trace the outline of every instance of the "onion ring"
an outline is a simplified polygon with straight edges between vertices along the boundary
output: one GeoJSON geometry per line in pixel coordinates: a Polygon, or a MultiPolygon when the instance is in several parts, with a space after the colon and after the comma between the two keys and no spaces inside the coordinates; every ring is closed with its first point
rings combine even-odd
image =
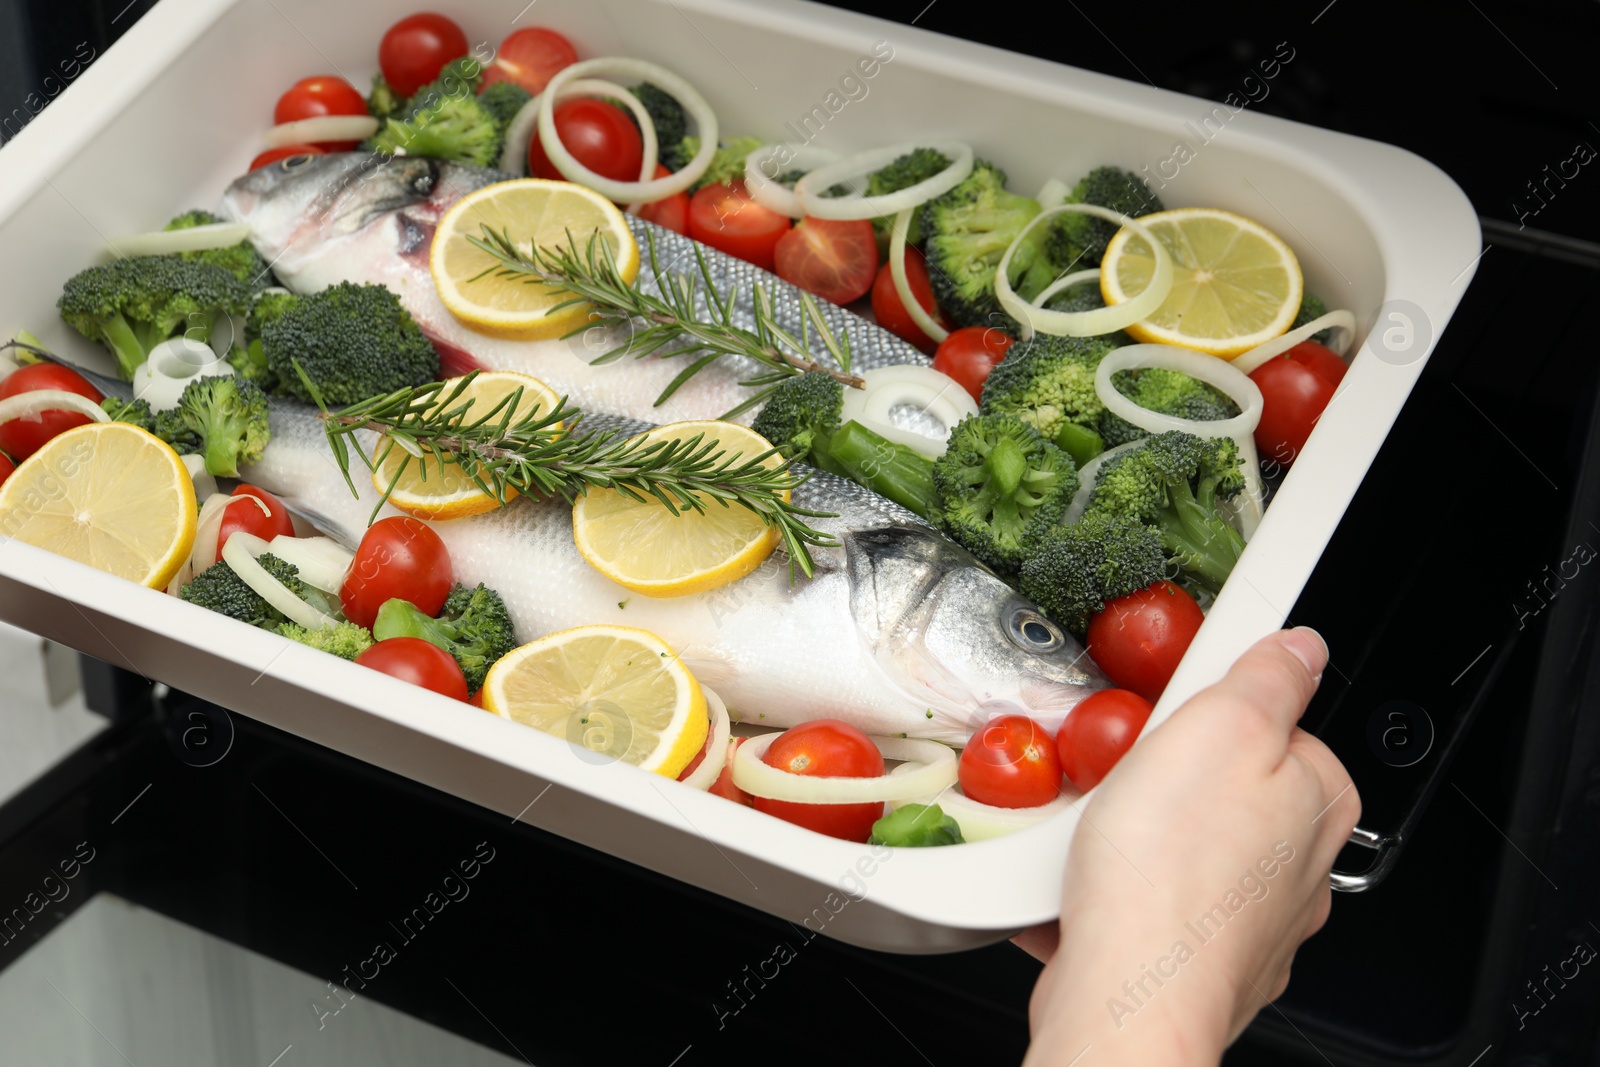
{"type": "Polygon", "coordinates": [[[270,542],[270,550],[275,556],[296,567],[302,580],[310,587],[328,593],[339,593],[355,555],[330,538],[320,536],[303,538],[290,535],[277,535],[270,542]]]}
{"type": "MultiPolygon", "coordinates": [[[[910,803],[937,804],[942,813],[956,820],[961,829],[963,841],[969,843],[1004,836],[1040,823],[1073,807],[1073,799],[1063,792],[1047,804],[1024,808],[1005,808],[984,804],[967,796],[956,787],[922,797],[889,802],[892,811],[910,803]]],[[[896,768],[890,775],[898,773],[902,768],[896,768]]]]}
{"type": "Polygon", "coordinates": [[[910,289],[906,271],[907,237],[914,208],[906,208],[895,216],[890,238],[889,261],[894,287],[904,309],[918,327],[936,344],[945,340],[950,333],[925,310],[910,289]]]}
{"type": "Polygon", "coordinates": [[[616,202],[629,204],[653,202],[686,190],[706,172],[717,150],[718,125],[714,112],[701,94],[681,77],[651,62],[624,57],[600,57],[567,66],[552,78],[538,99],[537,126],[541,144],[554,166],[568,180],[582,184],[616,202]],[[701,143],[698,152],[683,168],[665,177],[634,182],[618,182],[597,174],[581,164],[560,141],[553,119],[554,102],[570,83],[589,74],[635,77],[653,84],[678,100],[695,123],[701,143]]]}
{"type": "Polygon", "coordinates": [[[697,789],[708,790],[714,785],[726,765],[731,741],[731,728],[729,715],[724,702],[714,691],[702,685],[702,691],[706,699],[711,718],[711,731],[705,757],[694,771],[682,779],[683,783],[697,789]]]}
{"type": "Polygon", "coordinates": [[[223,548],[223,559],[249,587],[293,622],[312,630],[336,625],[337,621],[331,616],[314,608],[266,570],[258,561],[257,557],[269,551],[271,546],[263,539],[239,530],[230,536],[223,548]]]}
{"type": "Polygon", "coordinates": [[[799,775],[765,764],[761,757],[780,734],[770,734],[747,739],[733,756],[733,783],[754,796],[793,802],[830,804],[887,802],[938,793],[957,781],[957,758],[955,750],[932,740],[891,737],[871,737],[886,759],[903,760],[918,764],[913,770],[871,778],[799,775]]]}
{"type": "Polygon", "coordinates": [[[1176,346],[1160,344],[1134,344],[1113,349],[1100,361],[1095,374],[1095,390],[1100,399],[1113,414],[1152,434],[1176,430],[1200,437],[1228,437],[1237,439],[1252,435],[1260,420],[1264,405],[1263,397],[1255,382],[1231,363],[1213,356],[1176,346]],[[1116,389],[1112,377],[1118,370],[1157,368],[1183,373],[1215,387],[1241,408],[1240,415],[1224,420],[1195,420],[1154,412],[1140,406],[1116,389]]]}
{"type": "Polygon", "coordinates": [[[996,270],[995,291],[999,303],[1021,326],[1019,340],[1026,340],[1036,332],[1060,336],[1097,336],[1123,329],[1146,318],[1158,309],[1170,293],[1174,273],[1171,255],[1149,229],[1136,220],[1105,208],[1087,204],[1066,204],[1044,210],[1025,225],[1004,254],[996,270]],[[1009,281],[1009,265],[1016,250],[1034,227],[1050,217],[1066,213],[1088,214],[1128,227],[1151,246],[1157,264],[1150,283],[1143,292],[1120,304],[1079,312],[1064,312],[1037,307],[1016,294],[1009,281]]]}
{"type": "Polygon", "coordinates": [[[1331,311],[1304,325],[1291,330],[1233,358],[1229,363],[1247,375],[1274,357],[1307,340],[1324,329],[1333,329],[1335,333],[1327,347],[1341,357],[1346,353],[1354,337],[1355,323],[1353,313],[1346,309],[1331,311]]]}
{"type": "Polygon", "coordinates": [[[952,142],[934,145],[909,143],[866,151],[809,172],[795,185],[794,194],[806,215],[816,218],[843,221],[878,218],[916,207],[952,189],[971,173],[974,161],[973,148],[965,143],[952,142]],[[825,197],[820,195],[835,184],[879,169],[920,147],[930,147],[953,161],[943,170],[929,178],[896,192],[874,196],[852,195],[840,197],[825,197]]]}
{"type": "Polygon", "coordinates": [[[83,415],[96,422],[110,421],[110,417],[101,407],[82,395],[64,390],[43,389],[19,394],[0,401],[0,423],[18,419],[26,419],[37,422],[44,411],[69,411],[83,415]]]}
{"type": "Polygon", "coordinates": [[[364,141],[372,137],[380,127],[379,120],[369,115],[323,115],[276,125],[267,131],[262,142],[265,147],[272,148],[303,144],[317,144],[327,142],[364,141]]]}
{"type": "Polygon", "coordinates": [[[802,218],[805,213],[793,191],[776,180],[777,175],[767,176],[764,168],[770,157],[779,149],[788,149],[793,155],[791,162],[806,166],[805,159],[817,160],[812,166],[822,166],[839,160],[837,153],[807,145],[794,147],[781,142],[761,146],[747,155],[745,162],[745,186],[752,199],[762,206],[792,218],[802,218]]]}
{"type": "MultiPolygon", "coordinates": [[[[615,101],[630,111],[640,127],[643,151],[640,174],[641,182],[653,176],[659,156],[659,144],[653,120],[640,100],[617,83],[600,79],[580,79],[563,86],[559,99],[575,96],[597,97],[615,101]]],[[[520,109],[508,126],[500,162],[501,169],[517,173],[528,170],[528,156],[539,111],[539,103],[543,94],[534,96],[520,109]]]]}
{"type": "Polygon", "coordinates": [[[979,414],[978,406],[969,393],[951,378],[929,366],[902,363],[863,372],[864,389],[846,389],[841,423],[853,420],[891,441],[911,448],[923,455],[936,459],[946,451],[946,439],[936,439],[896,424],[892,417],[893,408],[903,405],[915,406],[946,427],[947,431],[966,417],[979,414]]]}
{"type": "Polygon", "coordinates": [[[223,222],[192,227],[184,229],[137,234],[117,238],[108,242],[110,252],[119,257],[127,257],[203,251],[232,247],[250,238],[252,230],[248,223],[223,222]]]}

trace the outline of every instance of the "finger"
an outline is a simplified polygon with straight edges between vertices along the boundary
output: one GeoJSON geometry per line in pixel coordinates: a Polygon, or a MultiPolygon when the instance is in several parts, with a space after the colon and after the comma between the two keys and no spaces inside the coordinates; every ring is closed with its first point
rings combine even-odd
{"type": "Polygon", "coordinates": [[[1332,891],[1330,882],[1322,880],[1315,892],[1311,921],[1301,938],[1302,942],[1317,934],[1324,926],[1331,913],[1332,899],[1332,891]]]}
{"type": "Polygon", "coordinates": [[[1314,852],[1319,863],[1326,861],[1330,866],[1359,820],[1362,806],[1359,794],[1346,768],[1321,740],[1297,728],[1290,736],[1288,758],[1298,761],[1316,781],[1316,808],[1311,820],[1314,833],[1314,852]]]}
{"type": "MultiPolygon", "coordinates": [[[[1204,712],[1193,712],[1195,718],[1231,718],[1238,721],[1247,736],[1287,738],[1291,727],[1300,719],[1314,694],[1327,661],[1326,646],[1316,632],[1305,627],[1267,635],[1244,653],[1221,680],[1199,694],[1186,706],[1204,706],[1204,712]],[[1251,719],[1263,729],[1250,731],[1251,719]]],[[[1178,719],[1184,708],[1172,716],[1178,719]]]]}
{"type": "Polygon", "coordinates": [[[1048,964],[1055,954],[1059,946],[1060,930],[1060,922],[1048,922],[1027,929],[1010,938],[1012,943],[1040,962],[1048,964]]]}

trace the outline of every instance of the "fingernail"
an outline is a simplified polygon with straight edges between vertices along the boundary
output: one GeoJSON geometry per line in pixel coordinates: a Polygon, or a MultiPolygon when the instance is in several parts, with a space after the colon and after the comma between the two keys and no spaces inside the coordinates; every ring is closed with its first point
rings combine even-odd
{"type": "Polygon", "coordinates": [[[1329,659],[1329,653],[1326,642],[1316,630],[1305,626],[1300,626],[1286,632],[1282,639],[1283,645],[1301,661],[1316,682],[1320,680],[1329,659]]]}

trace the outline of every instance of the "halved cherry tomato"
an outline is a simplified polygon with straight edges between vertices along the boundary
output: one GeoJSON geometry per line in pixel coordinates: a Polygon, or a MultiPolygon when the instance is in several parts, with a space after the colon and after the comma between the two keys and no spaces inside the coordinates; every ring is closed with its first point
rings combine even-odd
{"type": "Polygon", "coordinates": [[[1044,727],[1026,716],[1010,715],[991,720],[971,738],[963,749],[958,764],[958,776],[962,791],[971,799],[996,807],[1017,808],[1042,806],[1053,800],[1060,792],[1062,772],[1055,741],[1044,727]]]}
{"type": "MultiPolygon", "coordinates": [[[[38,417],[16,418],[0,424],[0,452],[19,462],[30,456],[56,435],[92,421],[89,416],[67,410],[45,410],[38,417]]],[[[99,404],[104,397],[86,378],[69,368],[53,363],[38,363],[21,367],[0,381],[0,400],[39,390],[54,390],[75,393],[99,404]]]]}
{"type": "MultiPolygon", "coordinates": [[[[686,191],[642,205],[637,213],[639,217],[680,234],[687,234],[690,198],[686,191]]],[[[670,176],[672,171],[658,163],[654,177],[659,178],[670,176]]]]}
{"type": "Polygon", "coordinates": [[[287,159],[303,156],[326,154],[326,150],[318,145],[298,144],[268,149],[252,159],[249,169],[254,170],[287,159]]]}
{"type": "Polygon", "coordinates": [[[1002,361],[1015,339],[1004,331],[994,327],[970,326],[953,331],[938,346],[933,363],[933,368],[954,379],[977,400],[981,401],[983,385],[995,365],[1002,361]]]}
{"type": "Polygon", "coordinates": [[[1146,588],[1108,602],[1105,609],[1090,619],[1086,643],[1089,656],[1117,686],[1128,689],[1152,703],[1157,701],[1205,618],[1194,599],[1180,587],[1163,579],[1146,588]]]}
{"type": "Polygon", "coordinates": [[[774,249],[775,272],[784,280],[838,305],[846,305],[859,299],[871,290],[878,271],[878,249],[871,220],[829,220],[806,217],[781,236],[774,249]]]}
{"type": "Polygon", "coordinates": [[[751,199],[741,180],[728,183],[715,183],[700,187],[691,200],[689,214],[689,236],[695,240],[768,270],[774,268],[774,250],[779,240],[791,229],[792,221],[788,216],[772,211],[751,199]]]}
{"type": "Polygon", "coordinates": [[[1152,704],[1136,693],[1123,689],[1098,690],[1080,701],[1068,715],[1057,734],[1057,751],[1063,771],[1078,789],[1086,791],[1098,784],[1134,743],[1152,711],[1152,704]]]}
{"type": "MultiPolygon", "coordinates": [[[[881,752],[861,730],[838,719],[820,719],[797,725],[778,737],[763,754],[763,761],[769,765],[799,775],[866,778],[882,776],[885,766],[881,752]]],[[[855,804],[805,804],[755,797],[754,808],[825,835],[866,843],[874,823],[883,816],[882,802],[855,804]]]]}
{"type": "Polygon", "coordinates": [[[248,484],[241,484],[230,494],[236,497],[255,496],[270,509],[266,513],[254,500],[242,499],[225,507],[219,527],[216,558],[221,559],[222,550],[227,540],[233,533],[243,531],[269,542],[276,536],[294,536],[294,528],[288,510],[281,500],[264,490],[248,484]]]}
{"type": "MultiPolygon", "coordinates": [[[[560,142],[577,161],[595,173],[615,181],[635,182],[639,180],[643,159],[643,138],[629,115],[616,105],[598,99],[576,98],[562,101],[554,106],[553,119],[560,142]]],[[[530,173],[537,177],[553,180],[565,180],[547,154],[537,134],[529,146],[530,173]]]]}
{"type": "Polygon", "coordinates": [[[384,79],[400,97],[411,97],[423,86],[436,79],[446,63],[469,53],[466,35],[455,22],[440,14],[425,12],[409,16],[394,24],[383,36],[379,50],[379,63],[384,79]]]}
{"type": "Polygon", "coordinates": [[[1263,364],[1250,374],[1263,394],[1263,412],[1253,437],[1261,456],[1287,466],[1297,457],[1348,369],[1343,360],[1328,348],[1314,341],[1305,341],[1263,364]]]}
{"type": "Polygon", "coordinates": [[[373,523],[364,534],[340,593],[342,609],[347,619],[370,630],[379,608],[390,598],[405,599],[429,616],[437,616],[453,584],[453,571],[448,552],[440,536],[420,520],[409,517],[389,517],[373,523]]]}
{"type": "MultiPolygon", "coordinates": [[[[872,307],[875,319],[879,325],[931,355],[936,349],[936,344],[911,317],[904,305],[894,284],[891,266],[887,261],[880,269],[872,289],[872,307]]],[[[908,286],[919,304],[937,322],[942,322],[942,316],[937,308],[924,258],[920,250],[909,246],[906,251],[906,273],[908,286]]]]}
{"type": "MultiPolygon", "coordinates": [[[[368,114],[365,97],[341,76],[321,75],[301,79],[278,99],[274,112],[274,123],[279,124],[310,118],[332,115],[362,116],[368,114]]],[[[357,147],[359,141],[320,142],[327,152],[350,151],[357,147]]]]}
{"type": "Polygon", "coordinates": [[[540,93],[555,74],[578,60],[577,52],[565,37],[555,31],[539,27],[528,27],[513,32],[502,42],[493,62],[485,70],[480,90],[500,81],[512,81],[533,95],[540,93]]]}
{"type": "Polygon", "coordinates": [[[455,659],[447,652],[426,640],[410,637],[396,637],[377,642],[358,655],[354,662],[464,702],[469,699],[465,679],[455,659]]]}

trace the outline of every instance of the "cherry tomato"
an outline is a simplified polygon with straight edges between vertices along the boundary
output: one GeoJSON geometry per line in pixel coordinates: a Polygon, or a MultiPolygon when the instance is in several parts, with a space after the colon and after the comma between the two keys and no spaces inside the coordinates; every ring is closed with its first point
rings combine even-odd
{"type": "Polygon", "coordinates": [[[429,616],[437,616],[453,584],[453,572],[447,549],[438,534],[420,520],[409,517],[389,517],[372,524],[364,534],[340,593],[342,610],[348,620],[370,629],[381,605],[391,598],[405,599],[429,616]]]}
{"type": "MultiPolygon", "coordinates": [[[[690,198],[686,191],[642,205],[637,213],[639,217],[680,234],[687,234],[690,198]]],[[[654,178],[668,177],[672,172],[662,165],[658,163],[654,178]]]]}
{"type": "Polygon", "coordinates": [[[356,657],[355,662],[449,697],[466,702],[468,698],[466,682],[459,665],[449,653],[428,641],[411,637],[396,637],[377,642],[356,657]]]}
{"type": "MultiPolygon", "coordinates": [[[[936,344],[916,323],[907,311],[894,284],[891,266],[887,261],[880,269],[872,289],[872,309],[877,324],[929,354],[935,353],[936,344]]],[[[924,258],[921,251],[909,246],[906,253],[906,273],[908,286],[919,304],[938,323],[943,319],[937,308],[924,258]]]]}
{"type": "Polygon", "coordinates": [[[565,37],[551,30],[539,27],[530,27],[515,31],[502,42],[494,60],[485,70],[480,90],[500,81],[513,81],[531,94],[538,95],[556,73],[577,61],[577,52],[565,37]]]}
{"type": "MultiPolygon", "coordinates": [[[[595,173],[615,181],[638,182],[643,162],[643,138],[627,112],[607,101],[585,98],[573,98],[556,104],[552,115],[560,142],[577,161],[595,173]]],[[[529,146],[530,173],[537,177],[553,180],[565,179],[549,158],[537,134],[529,146]]]]}
{"type": "MultiPolygon", "coordinates": [[[[321,116],[364,116],[368,114],[365,98],[346,80],[338,76],[320,75],[301,79],[279,98],[274,111],[274,123],[279,124],[321,116]]],[[[349,151],[357,147],[359,141],[321,142],[323,148],[330,152],[349,151]]]]}
{"type": "Polygon", "coordinates": [[[1261,456],[1287,466],[1296,458],[1348,369],[1343,360],[1325,346],[1313,341],[1305,341],[1263,364],[1249,375],[1263,393],[1264,408],[1254,436],[1261,456]]]}
{"type": "Polygon", "coordinates": [[[875,234],[870,220],[837,221],[806,217],[781,236],[774,248],[775,271],[782,279],[836,304],[845,305],[859,299],[872,289],[878,270],[878,252],[875,234]]]}
{"type": "Polygon", "coordinates": [[[774,250],[779,240],[791,229],[792,220],[757,203],[749,197],[742,181],[708,184],[697,191],[691,201],[689,213],[689,236],[695,240],[768,270],[774,268],[774,250]]]}
{"type": "Polygon", "coordinates": [[[1153,710],[1151,703],[1136,693],[1123,689],[1107,689],[1094,692],[1078,704],[1067,717],[1057,735],[1057,751],[1064,772],[1078,789],[1086,791],[1098,784],[1134,743],[1153,710]]]}
{"type": "Polygon", "coordinates": [[[1092,659],[1116,685],[1134,692],[1152,703],[1157,701],[1205,618],[1193,598],[1177,585],[1163,579],[1146,588],[1108,602],[1105,609],[1090,619],[1087,634],[1087,650],[1092,659]]]}
{"type": "Polygon", "coordinates": [[[733,757],[746,738],[734,737],[730,748],[728,760],[718,778],[710,788],[709,792],[748,807],[754,807],[755,798],[732,781],[732,767],[733,757]]]}
{"type": "Polygon", "coordinates": [[[472,693],[467,702],[472,706],[479,709],[483,709],[483,689],[482,688],[472,693]]]}
{"type": "MultiPolygon", "coordinates": [[[[820,719],[794,726],[776,739],[763,755],[764,763],[800,775],[871,778],[883,775],[885,767],[881,752],[861,730],[838,719],[820,719]]],[[[755,797],[752,805],[759,810],[826,835],[866,843],[873,825],[884,814],[882,802],[855,804],[805,804],[755,797]]]]}
{"type": "Polygon", "coordinates": [[[303,144],[297,144],[268,149],[255,157],[248,168],[252,171],[283,160],[303,156],[326,154],[326,149],[322,146],[303,144]]]}
{"type": "Polygon", "coordinates": [[[411,97],[423,86],[436,79],[445,64],[468,53],[468,43],[465,34],[455,22],[440,14],[425,12],[412,15],[397,22],[383,35],[379,51],[379,63],[383,76],[395,93],[403,97],[411,97]]]}
{"type": "Polygon", "coordinates": [[[973,800],[993,806],[1011,808],[1037,807],[1051,802],[1060,793],[1062,771],[1054,740],[1043,726],[1026,716],[1010,715],[991,720],[969,740],[959,759],[958,776],[962,791],[973,800]]]}
{"type": "MultiPolygon", "coordinates": [[[[76,412],[61,410],[45,410],[36,417],[15,418],[0,425],[0,452],[19,462],[27,458],[55,436],[67,430],[89,423],[91,417],[76,412]]],[[[38,363],[21,367],[0,381],[0,400],[38,390],[66,391],[80,395],[98,404],[103,400],[102,394],[84,377],[71,369],[52,363],[38,363]]]]}
{"type": "Polygon", "coordinates": [[[17,469],[11,459],[0,452],[0,485],[17,469]]]}
{"type": "Polygon", "coordinates": [[[233,491],[232,496],[242,497],[248,495],[255,496],[268,506],[271,512],[263,512],[254,500],[242,499],[225,507],[218,531],[217,556],[219,560],[226,541],[233,533],[243,531],[270,542],[276,536],[294,536],[294,528],[286,506],[277,498],[265,490],[246,484],[241,484],[233,491]]]}
{"type": "Polygon", "coordinates": [[[954,379],[976,399],[981,401],[983,385],[994,366],[1002,361],[1016,338],[995,327],[970,326],[953,331],[938,346],[933,363],[933,368],[954,379]]]}

